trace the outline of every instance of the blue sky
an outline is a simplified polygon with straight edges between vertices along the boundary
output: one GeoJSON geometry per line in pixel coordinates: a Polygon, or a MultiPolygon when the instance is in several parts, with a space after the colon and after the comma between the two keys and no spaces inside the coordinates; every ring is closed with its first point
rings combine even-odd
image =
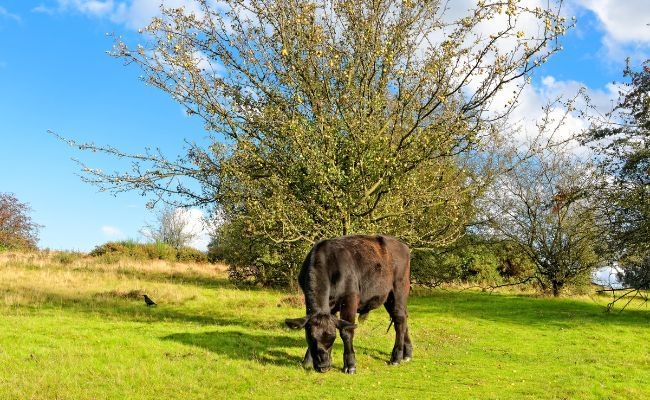
{"type": "MultiPolygon", "coordinates": [[[[147,200],[137,192],[113,196],[83,182],[78,178],[79,167],[70,158],[78,158],[105,170],[121,169],[118,161],[76,151],[47,133],[49,129],[76,140],[107,144],[136,153],[147,147],[159,147],[170,156],[181,155],[185,139],[202,141],[207,135],[198,119],[187,117],[182,108],[163,92],[145,85],[138,79],[141,71],[107,55],[113,43],[107,32],[138,40],[137,32],[156,11],[159,0],[36,0],[0,0],[0,192],[14,193],[21,201],[30,204],[34,221],[42,225],[39,246],[43,248],[88,251],[105,241],[128,239],[143,240],[138,231],[148,222],[154,222],[155,216],[144,207],[147,200]]],[[[578,25],[561,41],[565,49],[535,74],[530,102],[542,104],[547,96],[585,85],[598,103],[609,104],[616,94],[610,83],[622,80],[623,59],[630,56],[635,64],[650,57],[650,5],[647,0],[572,0],[565,3],[566,13],[577,17],[578,25]]],[[[165,0],[170,5],[190,4],[191,0],[165,0]]]]}

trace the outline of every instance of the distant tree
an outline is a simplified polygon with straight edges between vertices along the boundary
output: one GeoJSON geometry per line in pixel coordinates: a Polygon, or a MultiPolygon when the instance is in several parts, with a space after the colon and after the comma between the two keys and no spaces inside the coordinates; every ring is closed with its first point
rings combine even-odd
{"type": "Polygon", "coordinates": [[[622,281],[631,288],[646,289],[650,284],[650,116],[650,60],[647,60],[637,72],[628,65],[623,75],[630,80],[622,88],[619,101],[605,121],[595,121],[588,134],[588,138],[600,155],[600,165],[605,176],[609,177],[601,193],[603,210],[608,219],[608,229],[612,254],[622,270],[622,281]]]}
{"type": "Polygon", "coordinates": [[[156,222],[152,224],[147,224],[144,228],[140,230],[141,234],[154,242],[164,243],[169,245],[177,250],[189,245],[200,233],[192,229],[191,222],[187,210],[167,205],[156,214],[156,222]]]}
{"type": "Polygon", "coordinates": [[[558,148],[547,150],[527,159],[507,174],[500,177],[487,193],[482,202],[487,224],[487,232],[496,238],[500,238],[515,246],[531,260],[535,267],[533,276],[542,289],[558,296],[566,285],[588,275],[595,268],[602,265],[603,232],[597,223],[598,213],[591,197],[593,188],[599,181],[596,172],[590,164],[579,160],[558,148]]]}
{"type": "Polygon", "coordinates": [[[0,250],[5,249],[36,249],[38,241],[38,231],[42,226],[33,222],[30,215],[31,209],[28,204],[20,202],[13,194],[7,193],[0,193],[0,250]]]}
{"type": "MultiPolygon", "coordinates": [[[[145,82],[164,91],[185,106],[188,113],[203,120],[214,140],[205,147],[189,143],[186,154],[173,161],[156,151],[131,156],[114,148],[70,142],[76,146],[134,160],[132,172],[112,174],[84,166],[87,181],[113,191],[134,190],[171,196],[182,203],[215,206],[243,235],[274,249],[273,255],[303,254],[276,250],[293,245],[306,250],[318,239],[346,234],[379,232],[396,235],[412,245],[441,246],[458,239],[472,215],[472,201],[491,173],[476,155],[500,132],[531,72],[560,47],[556,39],[566,31],[568,23],[560,16],[561,0],[540,8],[518,1],[478,1],[473,8],[457,18],[449,12],[448,1],[370,0],[229,0],[219,1],[197,0],[201,12],[191,14],[183,9],[166,9],[143,30],[146,45],[132,46],[118,40],[112,54],[142,68],[145,82]]],[[[300,259],[286,258],[278,264],[294,269],[300,259]]]]}

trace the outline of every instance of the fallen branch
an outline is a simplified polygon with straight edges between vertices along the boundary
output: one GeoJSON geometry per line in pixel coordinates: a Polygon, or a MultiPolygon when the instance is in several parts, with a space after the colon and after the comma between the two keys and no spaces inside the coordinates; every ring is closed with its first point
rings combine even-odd
{"type": "Polygon", "coordinates": [[[629,296],[628,300],[619,312],[619,313],[626,309],[629,304],[636,298],[641,298],[644,302],[648,302],[649,299],[647,294],[644,294],[641,289],[635,288],[616,288],[610,287],[610,288],[598,290],[597,293],[611,292],[614,300],[607,305],[607,311],[610,312],[613,308],[617,302],[629,296]],[[615,293],[624,291],[626,292],[620,296],[616,297],[615,293]]]}

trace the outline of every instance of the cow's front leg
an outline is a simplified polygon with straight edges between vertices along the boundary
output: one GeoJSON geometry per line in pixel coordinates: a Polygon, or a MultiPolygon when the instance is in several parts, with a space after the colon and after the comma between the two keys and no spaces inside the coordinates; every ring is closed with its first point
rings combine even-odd
{"type": "Polygon", "coordinates": [[[312,367],[313,365],[312,357],[310,351],[308,347],[306,353],[302,362],[302,365],[304,369],[308,369],[312,367]]]}
{"type": "Polygon", "coordinates": [[[355,354],[353,346],[354,329],[340,329],[340,335],[343,342],[344,347],[343,364],[343,372],[350,374],[354,374],[356,371],[356,365],[355,354]]]}
{"type": "Polygon", "coordinates": [[[341,309],[341,318],[337,324],[344,347],[343,364],[343,373],[354,374],[356,371],[356,365],[355,354],[353,345],[354,331],[356,325],[354,324],[356,316],[358,303],[358,297],[352,295],[343,305],[341,309]]]}

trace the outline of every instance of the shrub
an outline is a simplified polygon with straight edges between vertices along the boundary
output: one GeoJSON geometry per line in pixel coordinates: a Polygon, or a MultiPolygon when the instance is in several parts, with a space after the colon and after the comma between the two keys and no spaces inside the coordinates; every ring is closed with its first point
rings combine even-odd
{"type": "Polygon", "coordinates": [[[191,247],[181,247],[177,252],[177,260],[183,262],[192,262],[203,263],[208,262],[208,257],[207,253],[201,251],[191,247]]]}
{"type": "Polygon", "coordinates": [[[63,265],[69,265],[73,263],[77,260],[83,257],[83,254],[78,252],[62,251],[60,252],[56,252],[53,257],[53,260],[63,265]]]}
{"type": "Polygon", "coordinates": [[[283,260],[290,260],[303,259],[309,250],[308,246],[296,244],[278,244],[268,241],[247,237],[241,223],[230,221],[222,225],[217,231],[215,237],[209,246],[208,255],[209,262],[225,262],[228,266],[229,277],[233,282],[271,287],[295,287],[297,274],[300,267],[300,263],[288,263],[283,260]]]}
{"type": "Polygon", "coordinates": [[[455,282],[462,283],[497,285],[515,279],[520,279],[533,273],[534,267],[528,258],[511,245],[505,242],[495,243],[490,242],[473,235],[467,235],[446,248],[422,249],[416,249],[412,251],[411,269],[411,278],[416,283],[431,286],[438,286],[442,284],[455,282]]]}
{"type": "Polygon", "coordinates": [[[450,250],[420,249],[412,252],[411,269],[411,278],[413,282],[427,286],[438,286],[447,283],[481,283],[496,284],[501,282],[501,278],[496,270],[497,262],[495,255],[488,253],[482,254],[462,251],[457,249],[450,250]]]}
{"type": "Polygon", "coordinates": [[[207,254],[196,249],[188,247],[183,247],[178,250],[167,244],[159,242],[142,244],[134,241],[121,241],[119,242],[108,242],[96,247],[89,253],[91,256],[104,258],[108,262],[115,262],[121,257],[131,258],[137,260],[163,260],[172,262],[177,261],[190,262],[208,262],[207,254]]]}
{"type": "Polygon", "coordinates": [[[461,275],[460,269],[453,263],[445,263],[440,255],[434,251],[429,249],[414,249],[411,254],[411,281],[414,283],[432,287],[439,286],[446,283],[450,283],[459,279],[461,275]]]}

